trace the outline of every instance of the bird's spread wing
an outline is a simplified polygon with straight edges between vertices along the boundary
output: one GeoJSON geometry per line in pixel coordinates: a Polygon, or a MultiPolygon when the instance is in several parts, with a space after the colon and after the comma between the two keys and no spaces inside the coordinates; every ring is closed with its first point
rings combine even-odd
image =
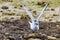
{"type": "Polygon", "coordinates": [[[23,8],[30,17],[32,21],[33,22],[34,22],[34,18],[32,14],[28,9],[28,7],[27,9],[24,5],[23,8]]]}
{"type": "Polygon", "coordinates": [[[48,3],[46,3],[45,7],[43,9],[40,14],[37,18],[37,20],[40,20],[41,16],[45,13],[44,12],[48,5],[48,3]]]}

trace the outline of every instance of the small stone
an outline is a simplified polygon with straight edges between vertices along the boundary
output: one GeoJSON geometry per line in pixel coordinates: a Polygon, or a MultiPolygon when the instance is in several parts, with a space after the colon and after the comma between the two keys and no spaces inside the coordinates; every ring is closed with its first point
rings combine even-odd
{"type": "Polygon", "coordinates": [[[14,40],[14,38],[8,38],[8,40],[14,40]]]}
{"type": "Polygon", "coordinates": [[[16,8],[18,7],[13,7],[16,8]]]}
{"type": "Polygon", "coordinates": [[[30,38],[30,39],[27,40],[40,40],[42,39],[34,38],[30,38]]]}
{"type": "Polygon", "coordinates": [[[53,37],[60,38],[60,34],[55,34],[57,35],[53,35],[55,36],[53,37]]]}
{"type": "Polygon", "coordinates": [[[56,25],[56,27],[59,27],[59,25],[56,25]]]}
{"type": "Polygon", "coordinates": [[[10,12],[12,10],[7,10],[10,12]]]}
{"type": "Polygon", "coordinates": [[[36,11],[33,11],[33,13],[36,13],[36,11]]]}
{"type": "Polygon", "coordinates": [[[49,19],[49,21],[52,21],[52,19],[49,19]]]}
{"type": "Polygon", "coordinates": [[[8,35],[10,33],[5,33],[5,35],[8,35]]]}
{"type": "Polygon", "coordinates": [[[37,5],[40,5],[45,6],[45,2],[38,2],[37,5]]]}
{"type": "Polygon", "coordinates": [[[22,5],[19,6],[22,7],[22,5]]]}
{"type": "Polygon", "coordinates": [[[6,6],[3,6],[0,8],[5,9],[10,9],[6,6]]]}
{"type": "Polygon", "coordinates": [[[41,2],[38,2],[37,5],[41,5],[41,2]]]}
{"type": "Polygon", "coordinates": [[[45,19],[49,19],[49,17],[45,17],[45,19]]]}
{"type": "Polygon", "coordinates": [[[52,8],[51,11],[55,11],[56,10],[52,8]]]}
{"type": "Polygon", "coordinates": [[[16,40],[14,38],[10,36],[11,37],[9,37],[6,39],[12,40],[16,40]]]}
{"type": "Polygon", "coordinates": [[[2,9],[0,12],[3,12],[2,9]]]}
{"type": "Polygon", "coordinates": [[[30,35],[25,34],[24,37],[24,38],[28,39],[26,38],[31,38],[32,37],[33,38],[37,36],[33,33],[34,34],[28,34],[30,35]]]}
{"type": "Polygon", "coordinates": [[[53,14],[53,16],[60,16],[57,14],[53,14]]]}
{"type": "Polygon", "coordinates": [[[48,36],[48,39],[51,40],[56,40],[56,37],[48,36]]]}

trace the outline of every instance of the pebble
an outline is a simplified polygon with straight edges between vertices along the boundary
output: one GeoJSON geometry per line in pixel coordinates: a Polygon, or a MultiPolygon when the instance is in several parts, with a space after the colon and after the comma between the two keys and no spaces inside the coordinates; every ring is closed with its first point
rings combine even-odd
{"type": "Polygon", "coordinates": [[[48,36],[48,39],[51,40],[56,40],[56,37],[48,36]]]}
{"type": "Polygon", "coordinates": [[[53,16],[59,16],[59,14],[53,14],[53,16]]]}
{"type": "Polygon", "coordinates": [[[59,25],[56,25],[56,27],[59,27],[59,25]]]}
{"type": "Polygon", "coordinates": [[[9,7],[5,6],[0,7],[3,9],[9,9],[9,7]]]}
{"type": "Polygon", "coordinates": [[[35,38],[31,38],[27,40],[42,40],[37,38],[33,39],[35,38]]]}
{"type": "Polygon", "coordinates": [[[5,33],[5,35],[8,35],[10,33],[5,33]]]}

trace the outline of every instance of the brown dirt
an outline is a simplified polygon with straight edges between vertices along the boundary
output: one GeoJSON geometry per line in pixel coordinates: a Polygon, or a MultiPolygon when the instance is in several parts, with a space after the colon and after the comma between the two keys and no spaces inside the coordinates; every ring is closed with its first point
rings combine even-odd
{"type": "Polygon", "coordinates": [[[0,21],[0,40],[9,40],[7,39],[12,40],[35,40],[33,39],[40,40],[53,40],[54,39],[55,40],[54,38],[56,38],[56,40],[59,40],[60,40],[60,22],[52,23],[54,22],[48,22],[50,23],[46,22],[40,22],[40,30],[38,32],[34,32],[30,29],[29,24],[27,21],[21,20],[16,20],[11,22],[9,21],[0,21]],[[48,38],[49,35],[52,39],[49,39],[48,38]]]}

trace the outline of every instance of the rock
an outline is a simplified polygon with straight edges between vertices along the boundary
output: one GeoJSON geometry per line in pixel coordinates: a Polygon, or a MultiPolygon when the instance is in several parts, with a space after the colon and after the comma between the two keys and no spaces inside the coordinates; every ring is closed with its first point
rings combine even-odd
{"type": "Polygon", "coordinates": [[[55,11],[56,10],[52,8],[51,11],[55,11]]]}
{"type": "Polygon", "coordinates": [[[4,26],[0,24],[0,28],[4,28],[4,26]]]}
{"type": "Polygon", "coordinates": [[[30,37],[34,38],[36,36],[33,32],[33,34],[28,34],[30,35],[25,34],[24,37],[24,38],[28,39],[26,38],[32,38],[30,37]]]}
{"type": "Polygon", "coordinates": [[[53,14],[53,16],[59,16],[59,14],[53,14]]]}
{"type": "Polygon", "coordinates": [[[52,21],[54,19],[49,19],[49,21],[52,21]]]}
{"type": "Polygon", "coordinates": [[[22,7],[22,5],[19,6],[22,7]]]}
{"type": "Polygon", "coordinates": [[[56,37],[48,36],[48,39],[51,40],[56,40],[56,37]]]}
{"type": "Polygon", "coordinates": [[[47,36],[44,34],[39,34],[34,33],[27,35],[27,33],[24,37],[25,39],[34,40],[41,40],[39,39],[43,40],[47,40],[47,36]]]}
{"type": "Polygon", "coordinates": [[[33,12],[34,13],[36,13],[35,9],[33,12]]]}
{"type": "Polygon", "coordinates": [[[5,35],[9,35],[9,33],[5,33],[5,35]]]}
{"type": "Polygon", "coordinates": [[[2,9],[0,12],[3,12],[2,9]]]}
{"type": "Polygon", "coordinates": [[[34,38],[30,38],[30,39],[27,40],[40,40],[42,39],[34,38]]]}
{"type": "Polygon", "coordinates": [[[6,38],[9,40],[16,40],[14,38],[10,36],[11,37],[6,38]]]}
{"type": "Polygon", "coordinates": [[[58,25],[55,26],[59,28],[60,26],[58,25]]]}
{"type": "Polygon", "coordinates": [[[40,5],[45,6],[45,2],[38,2],[37,5],[40,5]]]}
{"type": "Polygon", "coordinates": [[[53,35],[55,36],[53,37],[60,38],[60,34],[55,34],[57,35],[53,35]]]}
{"type": "Polygon", "coordinates": [[[6,6],[2,6],[1,9],[8,9],[10,8],[6,6]]]}
{"type": "Polygon", "coordinates": [[[4,2],[13,2],[13,0],[1,0],[4,2]]]}

